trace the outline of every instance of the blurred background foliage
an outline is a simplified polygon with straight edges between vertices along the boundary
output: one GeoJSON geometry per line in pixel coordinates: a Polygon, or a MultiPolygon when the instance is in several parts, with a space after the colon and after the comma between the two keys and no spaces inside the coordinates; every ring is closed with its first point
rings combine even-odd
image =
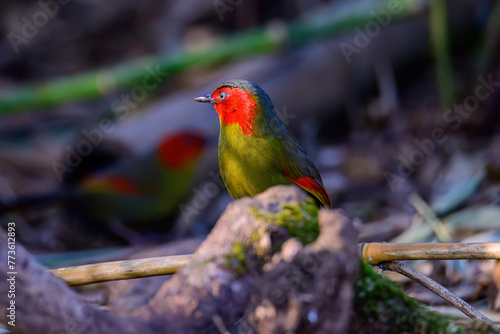
{"type": "MultiPolygon", "coordinates": [[[[181,238],[204,237],[231,199],[219,182],[216,147],[219,119],[212,108],[192,102],[194,97],[208,92],[227,79],[244,78],[257,83],[270,95],[283,121],[306,148],[319,169],[334,206],[344,209],[349,215],[360,218],[360,241],[429,242],[433,241],[498,242],[500,235],[500,113],[499,2],[493,0],[421,1],[413,0],[371,1],[308,1],[216,0],[158,1],[3,0],[0,4],[0,207],[2,224],[15,220],[19,241],[51,267],[125,257],[137,250],[181,238]],[[175,133],[188,133],[195,131],[208,141],[192,175],[156,193],[171,209],[159,212],[152,222],[135,218],[132,225],[127,219],[129,204],[123,205],[123,211],[95,219],[82,199],[70,195],[96,183],[95,176],[127,169],[134,175],[154,175],[149,167],[135,167],[175,133]],[[86,151],[82,141],[91,142],[86,151]]],[[[493,261],[433,262],[414,263],[425,273],[454,289],[457,294],[482,308],[499,309],[500,267],[493,261]]],[[[406,283],[414,297],[443,309],[441,300],[417,286],[406,283]]],[[[113,179],[113,191],[129,192],[129,180],[113,179]]]]}

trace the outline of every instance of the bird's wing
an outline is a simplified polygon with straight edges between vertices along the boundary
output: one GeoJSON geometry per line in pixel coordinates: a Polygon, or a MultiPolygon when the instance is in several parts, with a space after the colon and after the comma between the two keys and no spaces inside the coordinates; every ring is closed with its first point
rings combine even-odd
{"type": "Polygon", "coordinates": [[[86,178],[80,183],[80,189],[86,191],[96,194],[112,194],[135,195],[140,193],[135,184],[125,177],[120,175],[91,175],[86,178]]]}
{"type": "Polygon", "coordinates": [[[292,182],[311,194],[320,201],[323,206],[327,208],[331,208],[331,203],[328,195],[322,184],[319,180],[309,177],[304,177],[296,179],[291,179],[293,178],[288,177],[292,182]]]}
{"type": "Polygon", "coordinates": [[[290,138],[284,141],[283,148],[285,157],[283,161],[282,173],[292,182],[311,194],[325,207],[330,208],[331,204],[329,197],[324,187],[319,174],[314,164],[307,154],[302,148],[295,138],[290,133],[290,138]]]}
{"type": "Polygon", "coordinates": [[[159,183],[162,175],[157,157],[153,153],[148,155],[131,160],[127,160],[103,170],[91,174],[80,183],[80,188],[88,190],[94,193],[103,193],[129,195],[134,195],[134,196],[151,194],[155,192],[155,189],[159,188],[159,183]]]}

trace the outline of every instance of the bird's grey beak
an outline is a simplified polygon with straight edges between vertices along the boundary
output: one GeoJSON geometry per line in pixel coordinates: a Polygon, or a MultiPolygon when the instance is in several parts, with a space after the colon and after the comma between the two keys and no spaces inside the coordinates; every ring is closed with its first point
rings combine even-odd
{"type": "Polygon", "coordinates": [[[208,103],[215,104],[216,102],[211,96],[210,94],[206,94],[195,98],[194,101],[205,103],[208,103]]]}

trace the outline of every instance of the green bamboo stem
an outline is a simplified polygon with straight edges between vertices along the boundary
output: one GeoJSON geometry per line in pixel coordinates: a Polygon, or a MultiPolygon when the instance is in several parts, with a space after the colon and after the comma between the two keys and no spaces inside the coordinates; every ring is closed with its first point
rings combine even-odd
{"type": "Polygon", "coordinates": [[[479,53],[477,69],[479,74],[486,75],[491,71],[491,67],[494,65],[494,61],[498,59],[498,55],[500,46],[500,2],[493,3],[493,8],[487,25],[483,43],[481,49],[479,53]]]}
{"type": "MultiPolygon", "coordinates": [[[[279,30],[283,34],[277,34],[270,29],[261,28],[246,32],[235,34],[227,38],[214,43],[202,50],[185,50],[170,55],[149,57],[137,61],[121,64],[113,68],[88,72],[60,79],[40,85],[22,87],[0,94],[0,114],[7,114],[53,106],[69,101],[97,98],[117,89],[139,85],[148,73],[147,68],[149,66],[169,75],[179,73],[195,66],[213,66],[237,58],[256,54],[269,53],[289,46],[293,47],[317,40],[334,37],[343,32],[351,30],[355,27],[363,27],[366,23],[376,20],[371,13],[386,10],[390,1],[369,1],[362,4],[352,4],[337,13],[324,17],[307,21],[299,21],[281,26],[279,30]]],[[[398,2],[402,10],[397,15],[393,15],[393,19],[398,19],[421,12],[424,7],[422,0],[403,0],[398,2]]]]}
{"type": "Polygon", "coordinates": [[[436,64],[436,72],[438,88],[442,111],[444,111],[453,104],[455,93],[452,64],[451,60],[448,36],[447,17],[446,7],[447,1],[445,0],[432,0],[430,8],[430,26],[431,42],[436,64]]]}

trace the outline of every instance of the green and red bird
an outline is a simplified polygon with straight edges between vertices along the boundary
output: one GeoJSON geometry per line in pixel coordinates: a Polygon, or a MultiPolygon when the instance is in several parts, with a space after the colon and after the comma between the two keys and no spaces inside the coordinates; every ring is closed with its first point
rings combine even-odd
{"type": "Polygon", "coordinates": [[[204,137],[198,132],[185,130],[181,132],[170,134],[163,138],[155,149],[144,156],[132,162],[125,162],[106,170],[91,174],[80,183],[76,192],[72,197],[91,219],[104,221],[117,220],[124,222],[135,222],[139,224],[166,216],[174,211],[192,187],[192,181],[194,170],[202,154],[205,143],[204,137]]]}
{"type": "Polygon", "coordinates": [[[0,212],[14,210],[41,204],[60,201],[85,220],[103,223],[119,221],[132,226],[143,227],[151,224],[175,212],[179,204],[191,189],[196,166],[202,156],[206,141],[199,131],[184,130],[169,134],[160,140],[155,149],[133,160],[126,159],[108,168],[93,172],[75,185],[63,188],[51,193],[14,198],[0,203],[0,212]]]}
{"type": "Polygon", "coordinates": [[[220,118],[220,131],[218,148],[219,166],[222,177],[228,191],[234,200],[246,196],[254,196],[275,185],[286,185],[295,184],[310,194],[324,207],[331,207],[331,203],[318,171],[314,164],[300,144],[280,120],[268,95],[259,87],[253,83],[246,80],[231,80],[223,83],[216,88],[212,94],[208,94],[197,97],[194,101],[209,103],[213,105],[220,118]]]}

